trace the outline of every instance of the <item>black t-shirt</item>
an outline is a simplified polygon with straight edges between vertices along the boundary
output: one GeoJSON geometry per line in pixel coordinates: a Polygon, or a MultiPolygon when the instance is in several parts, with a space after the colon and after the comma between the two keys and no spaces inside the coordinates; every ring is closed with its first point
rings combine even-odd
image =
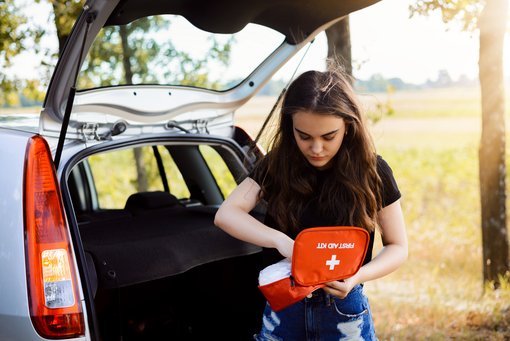
{"type": "MultiPolygon", "coordinates": [[[[333,176],[332,169],[322,170],[314,169],[317,179],[316,184],[316,188],[313,192],[317,194],[309,200],[299,220],[299,226],[301,230],[307,228],[323,226],[338,226],[338,216],[326,215],[320,212],[318,200],[318,196],[328,177],[333,176]]],[[[382,206],[385,207],[400,199],[401,195],[391,169],[385,160],[381,156],[377,156],[377,171],[382,181],[382,206]]],[[[263,248],[263,259],[264,267],[277,262],[284,258],[275,248],[263,248]]],[[[372,255],[374,239],[374,232],[371,232],[369,245],[363,265],[367,263],[372,259],[372,255]]],[[[266,214],[264,220],[264,224],[277,229],[277,225],[274,219],[270,214],[266,214]]],[[[294,240],[298,233],[287,233],[294,240]]],[[[347,221],[341,225],[349,225],[347,221]]],[[[251,177],[257,182],[252,173],[251,177]]]]}

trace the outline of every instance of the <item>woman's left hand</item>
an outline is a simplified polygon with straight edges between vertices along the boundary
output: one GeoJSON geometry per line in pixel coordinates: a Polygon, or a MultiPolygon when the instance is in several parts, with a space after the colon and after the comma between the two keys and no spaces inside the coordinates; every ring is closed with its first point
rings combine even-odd
{"type": "Polygon", "coordinates": [[[358,284],[355,278],[351,277],[352,278],[348,278],[341,281],[334,281],[326,283],[325,282],[326,286],[322,289],[331,295],[332,295],[338,298],[343,299],[347,296],[354,286],[358,284]]]}

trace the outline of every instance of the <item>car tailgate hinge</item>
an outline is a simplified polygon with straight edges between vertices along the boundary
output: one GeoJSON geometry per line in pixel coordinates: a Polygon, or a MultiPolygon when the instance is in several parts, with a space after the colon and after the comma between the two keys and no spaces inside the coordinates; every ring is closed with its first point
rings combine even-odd
{"type": "Polygon", "coordinates": [[[99,137],[97,133],[98,129],[98,124],[96,123],[85,123],[81,126],[80,131],[82,135],[82,139],[86,141],[89,140],[98,140],[99,137]]]}
{"type": "Polygon", "coordinates": [[[89,123],[87,122],[82,124],[79,130],[82,136],[82,140],[87,141],[95,140],[96,141],[102,141],[111,139],[111,134],[109,133],[110,129],[107,127],[102,127],[97,123],[89,123]]]}
{"type": "Polygon", "coordinates": [[[193,129],[199,133],[205,133],[209,134],[208,125],[209,121],[204,119],[198,119],[193,121],[193,129]]]}

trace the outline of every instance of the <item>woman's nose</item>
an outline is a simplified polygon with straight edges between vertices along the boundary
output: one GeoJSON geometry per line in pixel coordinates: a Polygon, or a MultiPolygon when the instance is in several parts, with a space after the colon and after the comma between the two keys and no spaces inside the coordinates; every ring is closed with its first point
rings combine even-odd
{"type": "Polygon", "coordinates": [[[320,154],[322,151],[323,147],[321,142],[319,141],[313,141],[312,144],[311,149],[312,153],[316,154],[320,154]]]}

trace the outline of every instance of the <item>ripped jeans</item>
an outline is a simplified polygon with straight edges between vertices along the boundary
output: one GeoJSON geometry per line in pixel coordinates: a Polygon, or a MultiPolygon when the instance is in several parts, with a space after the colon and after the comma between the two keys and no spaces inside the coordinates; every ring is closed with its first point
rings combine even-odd
{"type": "Polygon", "coordinates": [[[376,340],[373,323],[367,297],[363,293],[363,285],[356,285],[345,299],[340,299],[330,295],[321,289],[317,290],[309,297],[278,312],[274,312],[267,303],[264,311],[261,332],[253,338],[258,341],[315,341],[348,340],[376,340]]]}

